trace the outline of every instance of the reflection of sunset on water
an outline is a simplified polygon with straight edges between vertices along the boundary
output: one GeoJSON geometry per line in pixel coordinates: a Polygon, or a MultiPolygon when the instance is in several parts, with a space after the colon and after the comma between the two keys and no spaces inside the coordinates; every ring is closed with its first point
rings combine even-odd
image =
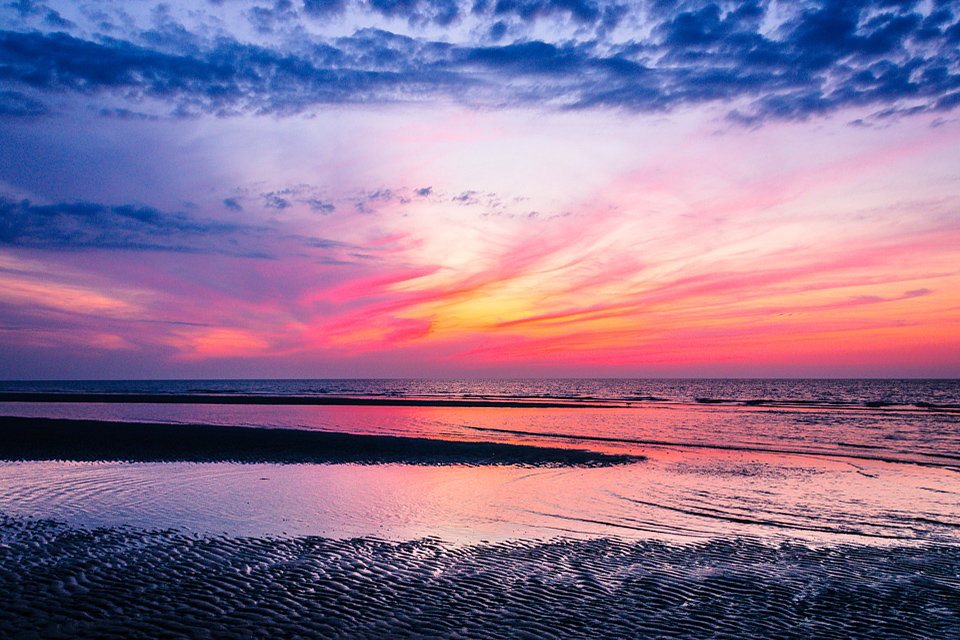
{"type": "Polygon", "coordinates": [[[57,518],[72,524],[95,527],[123,525],[135,513],[138,526],[159,529],[174,527],[196,532],[237,536],[320,535],[330,538],[371,537],[402,541],[434,536],[448,543],[605,537],[684,542],[737,536],[770,541],[795,540],[824,544],[865,543],[955,542],[960,516],[954,497],[960,493],[960,481],[952,470],[869,461],[750,452],[650,450],[646,461],[605,468],[519,468],[515,466],[325,465],[235,465],[220,463],[94,463],[38,462],[0,464],[0,507],[5,513],[57,518]]]}
{"type": "Polygon", "coordinates": [[[68,403],[6,403],[6,415],[141,422],[163,422],[285,428],[477,442],[495,442],[643,455],[651,451],[682,449],[705,452],[730,451],[816,455],[864,460],[891,460],[953,466],[952,451],[960,449],[960,434],[955,430],[956,410],[932,411],[916,407],[813,406],[802,403],[750,404],[596,401],[596,406],[546,407],[530,408],[482,406],[484,401],[452,407],[434,406],[426,404],[410,406],[329,404],[319,405],[286,404],[68,403]]]}
{"type": "MultiPolygon", "coordinates": [[[[955,541],[960,519],[955,499],[960,492],[955,451],[960,450],[955,388],[948,383],[863,381],[703,381],[525,381],[501,382],[249,381],[252,394],[275,386],[296,395],[208,395],[209,403],[183,403],[188,396],[156,396],[173,402],[6,402],[7,415],[114,421],[131,429],[161,430],[163,422],[201,431],[211,425],[418,438],[418,454],[404,453],[400,439],[387,439],[357,464],[106,463],[28,462],[1,465],[7,488],[0,510],[33,515],[55,514],[89,524],[115,526],[134,508],[143,527],[181,526],[236,535],[372,536],[400,540],[429,536],[460,542],[602,536],[685,541],[731,536],[825,542],[869,542],[955,541]],[[577,467],[573,456],[546,457],[550,447],[641,456],[603,466],[577,467]],[[532,446],[544,456],[530,458],[469,457],[470,450],[490,442],[532,446]],[[443,449],[438,441],[458,441],[460,450],[443,449]],[[262,398],[280,400],[281,404],[249,404],[262,398]],[[327,397],[327,386],[347,395],[327,397]],[[312,398],[333,404],[304,405],[312,398]]],[[[165,389],[164,383],[117,383],[123,385],[165,389]]],[[[197,383],[165,383],[189,392],[197,383]]]]}

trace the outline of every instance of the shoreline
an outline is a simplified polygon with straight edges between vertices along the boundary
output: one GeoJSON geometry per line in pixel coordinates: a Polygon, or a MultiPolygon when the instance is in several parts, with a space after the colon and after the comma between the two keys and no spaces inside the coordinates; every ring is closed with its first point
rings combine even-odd
{"type": "Polygon", "coordinates": [[[532,399],[442,398],[347,396],[341,395],[319,396],[274,396],[243,394],[208,394],[88,393],[0,392],[0,402],[71,403],[192,404],[263,405],[332,405],[385,406],[490,408],[588,408],[627,407],[630,403],[619,401],[560,399],[554,400],[532,399]]]}

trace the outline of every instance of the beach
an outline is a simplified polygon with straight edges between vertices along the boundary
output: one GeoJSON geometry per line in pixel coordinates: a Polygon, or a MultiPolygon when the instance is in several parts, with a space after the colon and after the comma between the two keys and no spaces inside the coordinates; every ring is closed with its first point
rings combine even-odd
{"type": "Polygon", "coordinates": [[[820,549],[794,545],[771,546],[739,541],[677,546],[602,540],[448,546],[433,538],[398,543],[368,539],[336,540],[312,537],[285,539],[197,537],[171,531],[147,532],[124,529],[75,530],[49,522],[3,521],[0,568],[5,594],[0,620],[6,638],[242,638],[265,637],[591,638],[658,637],[681,638],[948,638],[960,632],[957,614],[960,551],[955,547],[877,549],[860,546],[820,549]]]}
{"type": "Polygon", "coordinates": [[[811,385],[805,396],[738,391],[730,384],[708,402],[653,393],[526,394],[416,389],[382,398],[368,388],[361,398],[315,400],[277,392],[270,401],[244,402],[244,394],[222,394],[205,403],[171,393],[136,397],[91,395],[23,397],[0,404],[0,582],[7,597],[0,607],[1,635],[13,638],[187,637],[676,638],[939,638],[960,635],[960,469],[955,456],[958,418],[949,395],[905,392],[840,397],[811,385]]]}

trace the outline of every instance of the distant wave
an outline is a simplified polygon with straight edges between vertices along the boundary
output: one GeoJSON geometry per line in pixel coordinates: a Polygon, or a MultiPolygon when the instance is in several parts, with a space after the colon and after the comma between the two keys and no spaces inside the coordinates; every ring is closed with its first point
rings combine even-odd
{"type": "Polygon", "coordinates": [[[5,590],[0,605],[0,634],[9,637],[32,637],[56,630],[56,636],[145,638],[180,637],[248,638],[268,633],[276,637],[561,638],[835,638],[960,638],[960,549],[953,545],[913,547],[762,545],[740,539],[684,545],[602,539],[533,541],[450,547],[433,538],[398,543],[367,539],[333,540],[315,537],[277,539],[197,537],[175,531],[145,532],[126,528],[79,530],[46,521],[26,522],[0,516],[0,574],[5,590]]]}
{"type": "Polygon", "coordinates": [[[365,435],[331,432],[207,425],[156,424],[37,418],[0,417],[0,457],[10,460],[49,460],[220,461],[297,463],[344,463],[377,464],[396,462],[412,464],[445,465],[453,464],[598,467],[641,461],[643,456],[613,455],[581,450],[485,442],[466,442],[383,435],[365,435]]]}
{"type": "Polygon", "coordinates": [[[923,401],[919,401],[905,404],[893,401],[873,400],[839,400],[835,401],[792,399],[743,399],[707,398],[698,397],[694,401],[699,404],[716,405],[736,405],[749,407],[793,408],[852,409],[882,409],[887,408],[935,410],[960,413],[960,404],[939,404],[923,401]]]}
{"type": "Polygon", "coordinates": [[[548,394],[520,395],[467,394],[459,395],[412,395],[397,391],[358,390],[352,393],[330,393],[322,388],[308,395],[272,394],[252,394],[230,389],[190,389],[183,392],[167,393],[28,391],[0,391],[0,402],[63,403],[198,404],[251,405],[329,405],[522,408],[589,408],[645,406],[681,406],[690,405],[780,409],[814,409],[852,411],[876,410],[960,414],[960,404],[917,401],[908,403],[882,400],[820,400],[785,398],[748,398],[696,397],[691,400],[629,395],[606,397],[588,395],[548,394]]]}
{"type": "Polygon", "coordinates": [[[792,455],[806,455],[833,458],[849,458],[894,463],[915,464],[925,466],[955,468],[960,469],[960,453],[954,455],[943,453],[919,453],[896,452],[878,446],[835,442],[836,448],[828,448],[821,446],[776,446],[751,443],[668,440],[644,438],[634,438],[538,432],[522,430],[469,426],[467,428],[475,431],[535,437],[546,439],[635,445],[670,448],[702,449],[792,455]],[[875,450],[877,453],[868,453],[863,450],[875,450]]]}

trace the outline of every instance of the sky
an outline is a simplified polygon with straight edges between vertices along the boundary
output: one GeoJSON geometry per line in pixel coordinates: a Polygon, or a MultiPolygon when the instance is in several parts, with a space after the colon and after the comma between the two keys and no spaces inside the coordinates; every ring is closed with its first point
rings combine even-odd
{"type": "Polygon", "coordinates": [[[0,379],[464,377],[960,377],[960,2],[894,0],[781,2],[624,2],[620,0],[193,0],[186,2],[0,0],[0,379]]]}

